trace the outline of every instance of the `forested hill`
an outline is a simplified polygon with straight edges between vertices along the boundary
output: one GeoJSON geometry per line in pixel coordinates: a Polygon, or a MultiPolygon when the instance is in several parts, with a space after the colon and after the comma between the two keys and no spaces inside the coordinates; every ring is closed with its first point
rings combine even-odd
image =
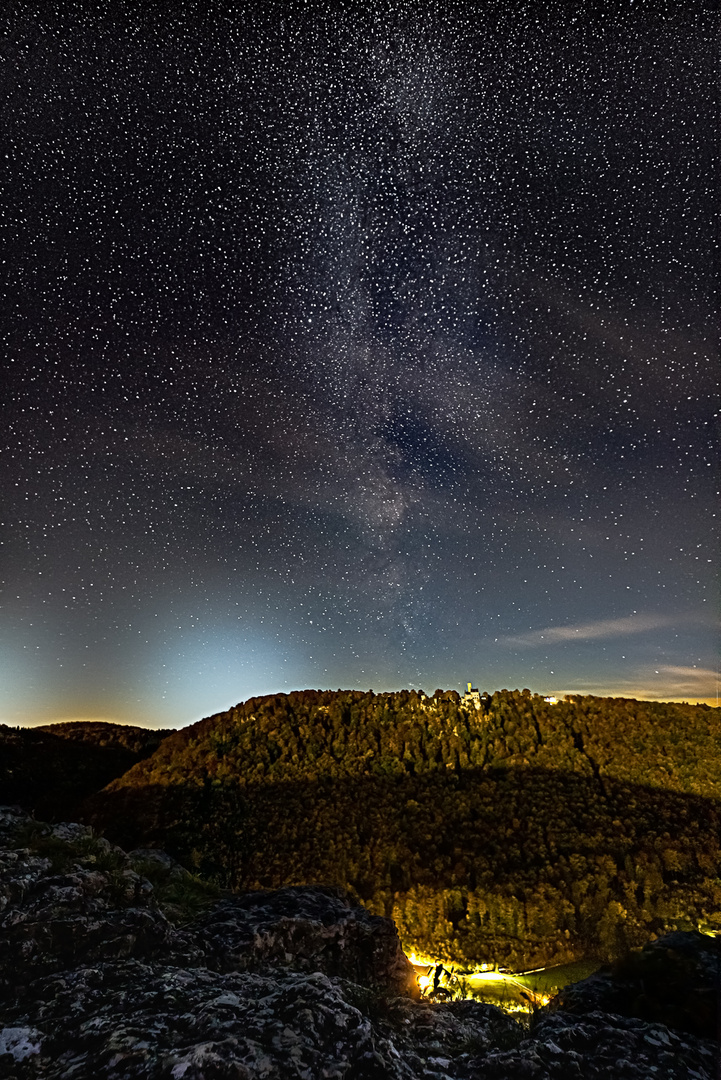
{"type": "Polygon", "coordinates": [[[177,732],[121,782],[125,785],[230,780],[241,785],[258,782],[364,775],[415,775],[434,771],[529,766],[618,779],[721,799],[721,708],[578,695],[553,704],[527,691],[502,691],[483,698],[481,710],[464,706],[456,691],[439,691],[430,699],[413,692],[307,691],[255,698],[177,732]]]}
{"type": "Polygon", "coordinates": [[[139,726],[102,721],[65,721],[38,726],[30,730],[37,732],[47,732],[67,740],[84,743],[98,748],[125,749],[140,759],[147,757],[154,752],[165,738],[174,733],[175,729],[151,729],[139,726]]]}
{"type": "Polygon", "coordinates": [[[17,804],[45,819],[72,819],[76,807],[82,800],[131,768],[135,763],[153,753],[164,739],[173,732],[98,721],[79,721],[52,724],[30,728],[0,726],[0,803],[17,804]]]}
{"type": "Polygon", "coordinates": [[[409,690],[391,694],[309,691],[257,698],[180,731],[93,800],[87,813],[124,843],[161,842],[189,862],[237,888],[272,887],[287,883],[333,882],[351,888],[372,907],[395,917],[406,946],[460,958],[533,965],[591,952],[606,956],[655,932],[689,923],[716,925],[721,904],[719,833],[721,801],[720,709],[580,696],[553,705],[527,692],[503,691],[484,698],[481,710],[465,706],[455,692],[438,692],[430,699],[409,690]]]}

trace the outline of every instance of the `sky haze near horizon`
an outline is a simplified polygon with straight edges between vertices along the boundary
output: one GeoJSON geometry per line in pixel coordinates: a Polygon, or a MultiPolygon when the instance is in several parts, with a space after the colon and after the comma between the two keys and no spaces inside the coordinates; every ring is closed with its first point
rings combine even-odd
{"type": "Polygon", "coordinates": [[[256,694],[303,688],[502,688],[715,702],[718,689],[717,492],[718,470],[718,291],[714,273],[716,16],[710,4],[548,5],[396,2],[307,5],[293,13],[284,4],[112,6],[104,14],[84,5],[17,4],[3,26],[7,181],[3,215],[8,289],[2,329],[10,391],[0,476],[4,498],[0,632],[0,723],[20,724],[88,717],[178,727],[256,694]]]}

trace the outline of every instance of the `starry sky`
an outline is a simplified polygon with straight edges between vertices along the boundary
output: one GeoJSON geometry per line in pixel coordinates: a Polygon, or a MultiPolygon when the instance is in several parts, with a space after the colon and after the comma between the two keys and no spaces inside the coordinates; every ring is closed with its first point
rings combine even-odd
{"type": "Polygon", "coordinates": [[[2,326],[6,395],[1,478],[3,495],[0,723],[96,718],[163,726],[182,726],[252,695],[301,688],[503,688],[717,702],[716,520],[718,372],[714,273],[715,72],[713,4],[485,2],[197,3],[14,4],[0,37],[3,86],[2,326]]]}

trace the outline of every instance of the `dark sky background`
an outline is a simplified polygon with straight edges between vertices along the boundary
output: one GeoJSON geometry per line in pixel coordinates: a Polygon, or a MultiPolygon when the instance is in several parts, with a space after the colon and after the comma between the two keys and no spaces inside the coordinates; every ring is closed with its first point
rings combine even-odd
{"type": "Polygon", "coordinates": [[[4,339],[7,399],[1,474],[3,495],[2,722],[16,724],[94,717],[169,726],[183,725],[254,694],[305,687],[497,687],[716,701],[715,517],[717,376],[714,247],[715,18],[710,4],[361,3],[241,5],[118,3],[15,5],[2,30],[4,339]]]}

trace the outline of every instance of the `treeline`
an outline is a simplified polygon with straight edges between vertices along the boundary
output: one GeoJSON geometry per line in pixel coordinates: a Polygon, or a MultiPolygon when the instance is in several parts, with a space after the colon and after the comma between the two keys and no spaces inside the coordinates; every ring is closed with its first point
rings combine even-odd
{"type": "Polygon", "coordinates": [[[175,733],[175,729],[153,729],[132,725],[119,724],[107,721],[66,721],[43,725],[30,729],[19,729],[25,731],[46,732],[70,741],[83,743],[95,747],[129,751],[138,761],[154,753],[164,739],[175,733]]]}
{"type": "Polygon", "coordinates": [[[330,882],[349,888],[374,910],[394,917],[406,948],[469,962],[496,961],[515,967],[538,966],[590,954],[607,957],[675,926],[721,926],[719,759],[720,711],[701,707],[582,697],[552,705],[527,692],[501,692],[485,699],[481,710],[464,707],[456,693],[437,693],[431,700],[409,691],[385,694],[308,692],[255,699],[169,737],[156,752],[90,802],[89,815],[121,843],[162,843],[193,867],[231,887],[245,889],[305,882],[330,882]]]}
{"type": "Polygon", "coordinates": [[[105,722],[89,722],[79,721],[25,728],[0,725],[0,803],[20,805],[45,820],[71,819],[78,806],[84,799],[124,773],[139,761],[155,752],[160,744],[171,732],[105,722]]]}

